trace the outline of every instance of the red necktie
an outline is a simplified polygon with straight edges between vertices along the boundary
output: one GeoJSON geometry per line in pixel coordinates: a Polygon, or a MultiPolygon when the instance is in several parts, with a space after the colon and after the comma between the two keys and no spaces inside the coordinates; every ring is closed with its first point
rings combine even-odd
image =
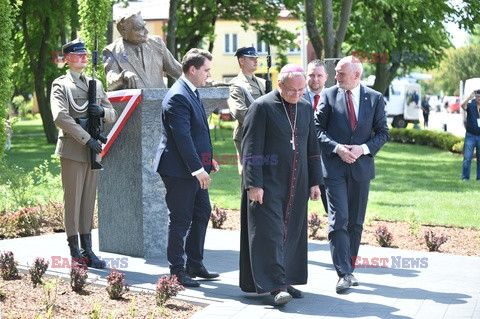
{"type": "Polygon", "coordinates": [[[316,111],[317,107],[320,97],[318,94],[315,94],[314,97],[314,103],[313,110],[316,111]]]}
{"type": "Polygon", "coordinates": [[[352,131],[354,130],[357,124],[357,121],[355,113],[354,104],[352,98],[352,92],[349,90],[347,90],[348,106],[348,110],[352,131]]]}

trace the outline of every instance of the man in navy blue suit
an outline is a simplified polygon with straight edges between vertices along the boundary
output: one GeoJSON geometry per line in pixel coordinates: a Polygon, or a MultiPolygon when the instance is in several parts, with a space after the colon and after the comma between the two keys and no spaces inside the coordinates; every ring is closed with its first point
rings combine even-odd
{"type": "Polygon", "coordinates": [[[167,252],[171,275],[176,275],[182,285],[188,287],[199,287],[198,281],[191,279],[197,277],[211,279],[220,275],[208,272],[203,263],[203,258],[205,235],[211,212],[211,208],[208,191],[211,181],[209,173],[218,171],[218,165],[212,158],[212,147],[207,119],[197,88],[205,85],[210,73],[212,55],[207,51],[195,48],[188,51],[183,58],[182,63],[183,74],[167,93],[162,104],[162,136],[157,153],[156,163],[157,171],[161,176],[166,188],[166,202],[170,213],[169,218],[167,252]]]}
{"type": "MultiPolygon", "coordinates": [[[[309,101],[312,107],[314,113],[319,105],[320,95],[328,78],[328,74],[326,70],[326,66],[324,62],[318,59],[315,59],[308,63],[307,68],[307,83],[303,97],[305,100],[309,101]]],[[[325,212],[328,212],[328,206],[324,184],[320,184],[321,198],[322,202],[325,212]]]]}
{"type": "Polygon", "coordinates": [[[386,118],[384,100],[382,94],[359,84],[363,69],[361,63],[350,56],[340,60],[336,67],[336,75],[337,85],[322,91],[319,106],[315,115],[315,122],[322,152],[322,166],[328,203],[329,229],[328,234],[332,259],[339,278],[336,287],[337,293],[351,287],[359,284],[353,273],[352,259],[358,255],[369,192],[370,180],[375,177],[374,156],[386,142],[389,136],[386,118]]]}

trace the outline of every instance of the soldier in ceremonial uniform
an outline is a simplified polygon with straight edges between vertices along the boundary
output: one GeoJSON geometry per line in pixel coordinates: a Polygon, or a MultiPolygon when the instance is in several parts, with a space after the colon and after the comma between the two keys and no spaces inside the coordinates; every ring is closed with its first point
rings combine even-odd
{"type": "MultiPolygon", "coordinates": [[[[258,67],[258,55],[256,49],[253,47],[241,47],[235,53],[241,70],[238,75],[229,82],[230,86],[230,95],[228,100],[227,100],[230,111],[237,121],[237,123],[233,133],[233,137],[238,156],[241,154],[241,144],[243,129],[243,123],[246,112],[248,108],[253,102],[257,98],[265,94],[265,80],[255,76],[254,73],[258,67]]],[[[242,172],[241,159],[238,157],[238,163],[239,175],[242,172]]]]}
{"type": "Polygon", "coordinates": [[[82,74],[87,64],[87,51],[83,41],[79,38],[62,46],[62,52],[69,66],[67,74],[58,78],[52,83],[51,96],[51,110],[55,124],[60,128],[55,154],[60,157],[62,182],[64,194],[64,223],[72,260],[77,262],[82,266],[98,268],[105,268],[106,264],[95,255],[92,250],[91,231],[93,224],[93,217],[98,179],[98,170],[92,170],[89,156],[91,150],[98,154],[102,151],[102,145],[87,132],[80,123],[90,115],[102,117],[105,122],[114,122],[118,116],[108,99],[100,81],[96,81],[96,103],[88,108],[88,87],[90,78],[82,74]],[[78,238],[80,236],[81,250],[80,250],[78,238]]]}

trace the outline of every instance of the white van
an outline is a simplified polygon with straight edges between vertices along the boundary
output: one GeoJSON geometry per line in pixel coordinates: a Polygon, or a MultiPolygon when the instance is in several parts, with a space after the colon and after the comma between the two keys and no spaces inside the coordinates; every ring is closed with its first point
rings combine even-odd
{"type": "Polygon", "coordinates": [[[410,123],[419,124],[421,104],[421,88],[419,84],[403,79],[394,79],[390,85],[386,95],[385,94],[387,119],[389,123],[391,123],[393,127],[400,128],[405,128],[409,122],[410,123]]]}

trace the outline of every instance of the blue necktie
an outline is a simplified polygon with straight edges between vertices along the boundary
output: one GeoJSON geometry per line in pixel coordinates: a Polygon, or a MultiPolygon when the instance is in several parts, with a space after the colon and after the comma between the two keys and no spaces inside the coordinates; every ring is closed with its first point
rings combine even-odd
{"type": "Polygon", "coordinates": [[[197,88],[194,92],[200,104],[202,104],[199,94],[199,92],[197,88]]]}

